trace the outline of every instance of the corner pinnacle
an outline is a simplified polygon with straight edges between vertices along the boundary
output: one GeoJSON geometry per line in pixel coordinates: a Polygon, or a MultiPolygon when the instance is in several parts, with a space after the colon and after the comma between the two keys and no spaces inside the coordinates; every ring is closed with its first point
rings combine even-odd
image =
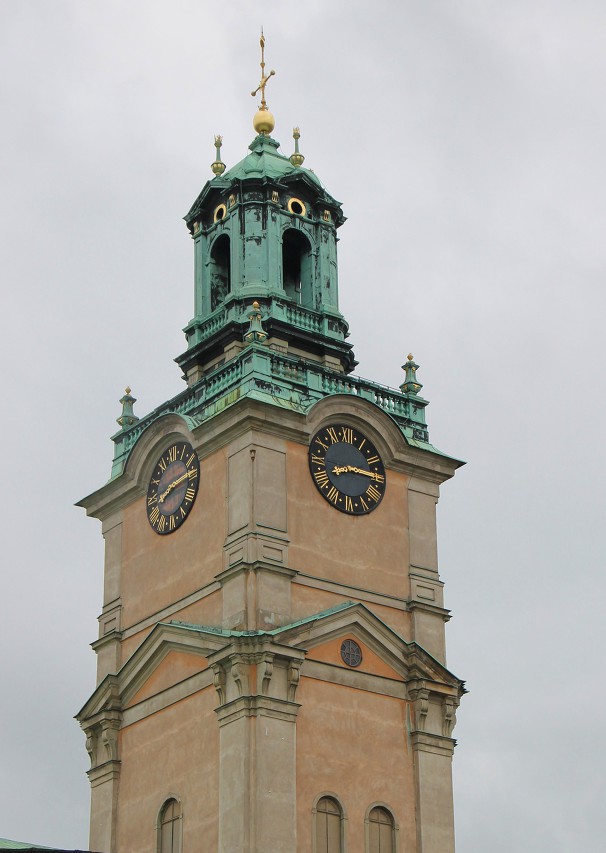
{"type": "Polygon", "coordinates": [[[216,156],[215,160],[211,165],[211,169],[215,176],[219,176],[226,170],[226,166],[221,160],[221,156],[220,152],[222,145],[222,135],[215,135],[214,139],[215,141],[216,156]]]}
{"type": "Polygon", "coordinates": [[[294,127],[293,130],[293,136],[295,143],[295,151],[289,158],[292,165],[296,167],[300,167],[303,163],[305,158],[299,151],[299,147],[300,131],[298,127],[294,127]]]}

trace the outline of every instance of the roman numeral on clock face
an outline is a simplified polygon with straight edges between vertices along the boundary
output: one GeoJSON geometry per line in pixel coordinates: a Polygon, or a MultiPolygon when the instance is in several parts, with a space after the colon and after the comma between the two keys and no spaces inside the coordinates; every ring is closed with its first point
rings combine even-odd
{"type": "Polygon", "coordinates": [[[321,470],[314,473],[314,477],[319,487],[323,489],[329,484],[329,480],[328,475],[325,470],[321,470]]]}
{"type": "Polygon", "coordinates": [[[342,427],[340,431],[341,435],[341,441],[351,444],[353,444],[353,429],[346,427],[342,427]]]}
{"type": "Polygon", "coordinates": [[[327,432],[328,437],[333,444],[336,444],[339,440],[337,436],[336,430],[334,428],[328,427],[327,432]]]}
{"type": "Polygon", "coordinates": [[[381,494],[375,486],[371,484],[367,489],[366,493],[370,499],[376,502],[381,498],[381,494]]]}

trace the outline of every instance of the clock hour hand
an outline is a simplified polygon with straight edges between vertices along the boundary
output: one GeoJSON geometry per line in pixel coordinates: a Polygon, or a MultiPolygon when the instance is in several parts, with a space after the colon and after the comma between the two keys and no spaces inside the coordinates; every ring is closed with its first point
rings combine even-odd
{"type": "Polygon", "coordinates": [[[349,472],[354,473],[361,474],[379,482],[383,482],[383,476],[374,472],[364,470],[352,465],[348,465],[344,466],[334,466],[332,473],[338,475],[349,472]]]}
{"type": "Polygon", "coordinates": [[[163,502],[171,491],[188,477],[188,473],[187,472],[181,476],[171,483],[169,485],[165,491],[159,496],[158,500],[159,504],[163,502]]]}

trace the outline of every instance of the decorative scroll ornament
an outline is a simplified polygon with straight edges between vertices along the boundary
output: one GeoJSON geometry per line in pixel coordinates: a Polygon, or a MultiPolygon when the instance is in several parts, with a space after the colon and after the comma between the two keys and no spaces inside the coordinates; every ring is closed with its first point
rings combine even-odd
{"type": "Polygon", "coordinates": [[[97,733],[93,728],[85,729],[86,739],[86,747],[91,763],[91,768],[95,767],[97,763],[97,754],[98,738],[97,733]]]}
{"type": "Polygon", "coordinates": [[[300,680],[300,672],[303,661],[294,659],[290,661],[288,669],[288,689],[287,700],[294,703],[296,693],[300,680]]]}
{"type": "Polygon", "coordinates": [[[442,709],[443,715],[442,735],[446,737],[451,737],[456,721],[456,712],[459,702],[455,697],[448,696],[443,699],[442,709]]]}
{"type": "Polygon", "coordinates": [[[104,720],[101,739],[106,751],[107,760],[114,761],[118,760],[118,733],[119,723],[116,721],[113,720],[105,722],[104,720]]]}
{"type": "Polygon", "coordinates": [[[218,695],[220,706],[225,702],[226,696],[225,690],[226,678],[225,670],[221,664],[217,663],[212,665],[213,673],[213,683],[218,695]]]}
{"type": "Polygon", "coordinates": [[[429,690],[424,681],[420,681],[416,687],[410,690],[410,697],[413,703],[415,723],[416,730],[424,732],[429,709],[429,690]]]}

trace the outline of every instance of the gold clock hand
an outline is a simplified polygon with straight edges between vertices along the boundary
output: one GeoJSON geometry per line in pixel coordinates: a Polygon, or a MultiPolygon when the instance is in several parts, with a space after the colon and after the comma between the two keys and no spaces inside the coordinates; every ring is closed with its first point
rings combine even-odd
{"type": "Polygon", "coordinates": [[[364,470],[354,466],[349,465],[345,466],[334,466],[332,473],[338,475],[349,472],[361,474],[379,482],[383,482],[383,476],[374,472],[364,470]]]}
{"type": "Polygon", "coordinates": [[[165,491],[160,495],[158,499],[159,503],[162,503],[170,492],[179,484],[189,476],[187,472],[181,476],[171,483],[169,485],[165,491]]]}
{"type": "Polygon", "coordinates": [[[353,472],[367,476],[373,479],[375,479],[377,475],[373,472],[364,470],[354,466],[348,466],[348,469],[353,472]]]}

